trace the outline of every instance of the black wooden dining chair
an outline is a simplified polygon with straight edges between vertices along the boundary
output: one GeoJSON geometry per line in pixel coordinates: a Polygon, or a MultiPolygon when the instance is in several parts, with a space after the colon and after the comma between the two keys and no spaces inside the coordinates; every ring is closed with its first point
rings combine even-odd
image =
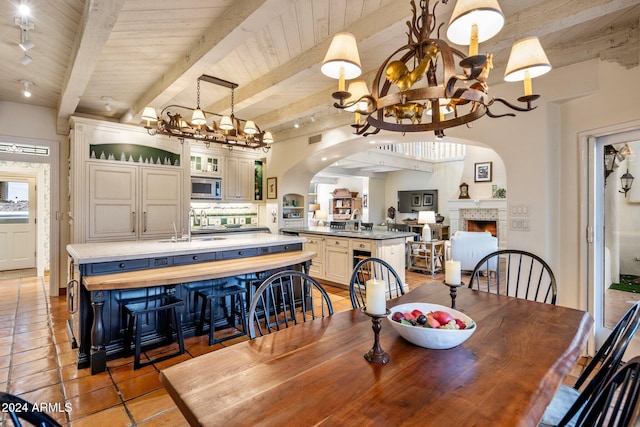
{"type": "Polygon", "coordinates": [[[573,387],[563,384],[558,389],[551,402],[547,407],[539,426],[552,426],[563,425],[562,420],[565,424],[579,412],[588,398],[599,393],[607,381],[611,378],[622,363],[622,359],[629,344],[640,326],[640,301],[634,304],[619,320],[603,344],[579,376],[573,387]]]}
{"type": "Polygon", "coordinates": [[[332,315],[333,311],[332,303],[326,290],[313,278],[302,272],[291,270],[285,270],[274,274],[266,279],[257,289],[252,297],[248,315],[249,335],[251,339],[309,320],[332,315]]]}
{"type": "Polygon", "coordinates": [[[0,391],[0,405],[2,405],[2,416],[0,416],[1,421],[3,416],[7,417],[6,425],[22,426],[21,420],[28,422],[30,425],[42,427],[60,427],[61,425],[46,413],[36,410],[34,404],[14,395],[0,391]],[[13,424],[8,424],[10,422],[13,424]]]}
{"type": "Polygon", "coordinates": [[[366,280],[373,279],[383,280],[387,287],[387,291],[388,299],[397,297],[404,294],[404,286],[402,281],[395,269],[385,261],[379,258],[373,257],[369,257],[360,260],[355,266],[351,276],[349,289],[351,302],[354,309],[365,306],[366,286],[366,280]]]}
{"type": "Polygon", "coordinates": [[[551,268],[543,259],[536,255],[525,251],[512,249],[505,249],[488,254],[477,263],[471,275],[468,287],[483,291],[552,304],[556,304],[557,293],[556,280],[551,268]]]}
{"type": "MultiPolygon", "coordinates": [[[[588,398],[584,403],[584,407],[575,421],[575,425],[581,427],[604,426],[631,427],[637,425],[640,393],[640,356],[636,356],[616,371],[599,392],[588,398]]],[[[563,420],[560,425],[566,425],[563,420]]]]}

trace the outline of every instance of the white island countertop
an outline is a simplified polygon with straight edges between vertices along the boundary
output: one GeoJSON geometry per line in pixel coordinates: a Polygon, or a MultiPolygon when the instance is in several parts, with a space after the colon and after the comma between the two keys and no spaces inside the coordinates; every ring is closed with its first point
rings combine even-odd
{"type": "Polygon", "coordinates": [[[191,242],[182,241],[173,243],[170,239],[161,240],[81,243],[67,245],[67,252],[73,259],[75,264],[83,264],[148,258],[172,255],[183,255],[262,247],[276,246],[289,244],[304,243],[306,239],[295,236],[279,235],[263,233],[240,233],[236,234],[227,234],[215,237],[193,237],[191,242]]]}

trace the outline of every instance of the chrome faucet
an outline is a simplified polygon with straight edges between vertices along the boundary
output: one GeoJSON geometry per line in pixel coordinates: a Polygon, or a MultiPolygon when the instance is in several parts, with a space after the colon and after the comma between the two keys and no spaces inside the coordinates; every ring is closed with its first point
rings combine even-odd
{"type": "Polygon", "coordinates": [[[207,216],[205,210],[201,210],[200,215],[200,227],[208,225],[206,222],[207,218],[207,216]]]}
{"type": "Polygon", "coordinates": [[[188,218],[188,231],[187,242],[191,242],[192,223],[191,219],[193,215],[193,223],[195,223],[196,218],[196,214],[195,209],[191,208],[189,211],[188,218]]]}

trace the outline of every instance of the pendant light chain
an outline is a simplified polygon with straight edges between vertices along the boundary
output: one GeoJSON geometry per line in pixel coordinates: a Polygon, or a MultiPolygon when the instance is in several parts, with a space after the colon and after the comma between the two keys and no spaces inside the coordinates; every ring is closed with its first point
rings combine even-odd
{"type": "Polygon", "coordinates": [[[234,117],[234,89],[232,86],[231,91],[231,117],[234,117]]]}
{"type": "Polygon", "coordinates": [[[198,79],[197,82],[197,109],[200,109],[200,79],[198,79]]]}

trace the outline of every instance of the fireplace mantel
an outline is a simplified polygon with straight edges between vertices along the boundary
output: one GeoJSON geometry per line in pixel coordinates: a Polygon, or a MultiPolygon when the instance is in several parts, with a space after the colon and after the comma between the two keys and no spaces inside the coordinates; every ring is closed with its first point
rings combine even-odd
{"type": "Polygon", "coordinates": [[[466,230],[466,224],[461,224],[461,210],[477,212],[479,215],[484,212],[497,212],[491,219],[497,220],[497,232],[499,243],[499,249],[507,248],[507,199],[455,199],[448,201],[450,232],[452,234],[459,230],[466,230]]]}

